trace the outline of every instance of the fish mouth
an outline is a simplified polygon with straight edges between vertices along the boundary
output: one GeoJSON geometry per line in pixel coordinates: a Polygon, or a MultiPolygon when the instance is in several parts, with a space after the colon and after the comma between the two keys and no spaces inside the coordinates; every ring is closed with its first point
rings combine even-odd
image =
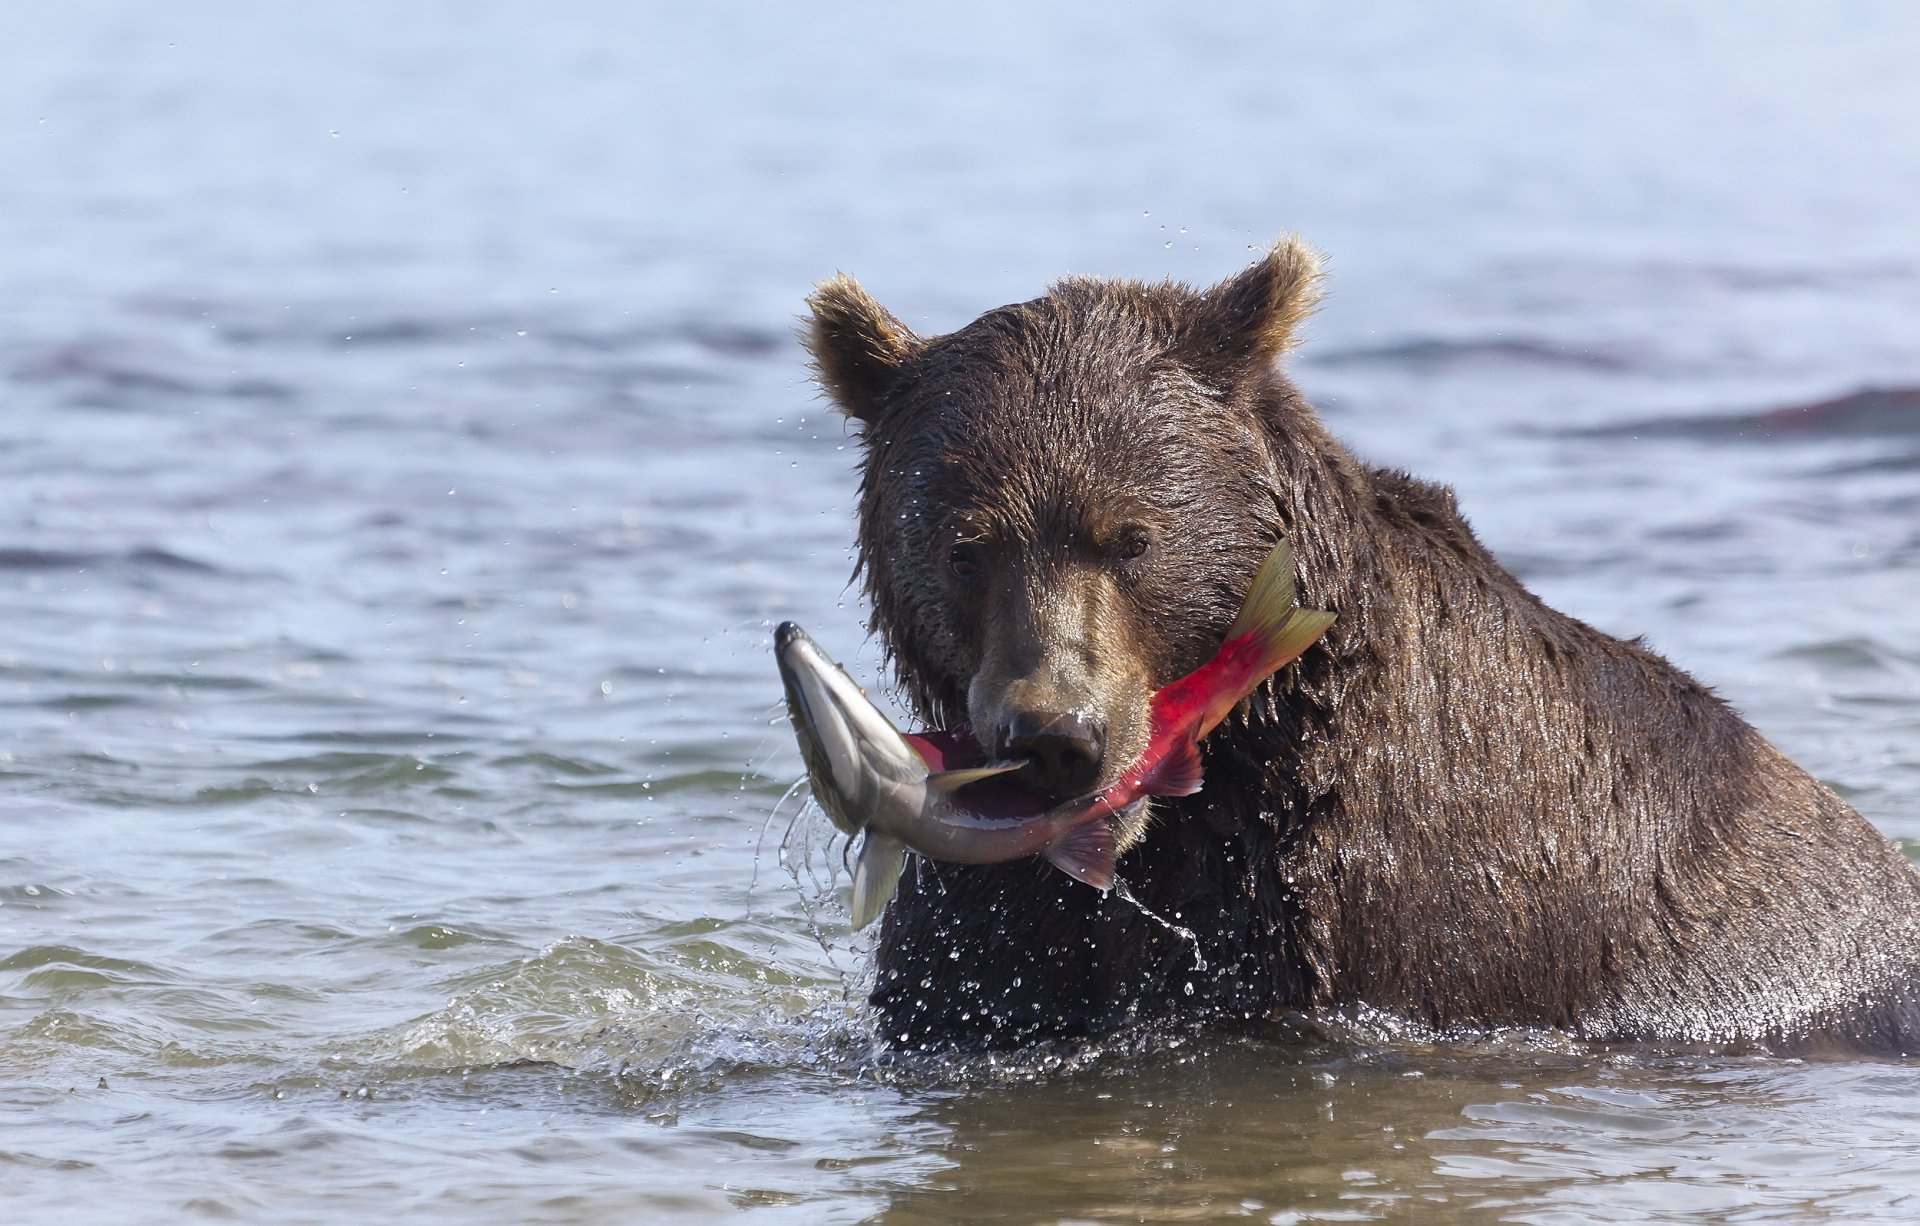
{"type": "Polygon", "coordinates": [[[859,808],[874,790],[877,777],[922,768],[893,726],[845,671],[828,657],[797,624],[783,621],[774,632],[776,662],[783,681],[789,714],[816,799],[838,827],[850,833],[860,828],[859,808]]]}
{"type": "Polygon", "coordinates": [[[779,624],[774,631],[774,641],[776,652],[784,654],[793,644],[803,641],[811,642],[810,638],[796,622],[786,621],[779,624]]]}
{"type": "Polygon", "coordinates": [[[810,770],[818,757],[827,768],[827,777],[846,790],[853,777],[841,773],[853,765],[855,746],[846,720],[839,715],[840,705],[835,699],[837,668],[796,623],[781,622],[774,634],[776,661],[783,683],[791,719],[810,770]]]}
{"type": "Polygon", "coordinates": [[[788,696],[790,713],[803,739],[816,739],[832,760],[834,778],[844,790],[852,790],[865,752],[872,744],[898,739],[898,733],[849,675],[825,654],[796,623],[782,622],[775,630],[776,661],[788,696]]]}

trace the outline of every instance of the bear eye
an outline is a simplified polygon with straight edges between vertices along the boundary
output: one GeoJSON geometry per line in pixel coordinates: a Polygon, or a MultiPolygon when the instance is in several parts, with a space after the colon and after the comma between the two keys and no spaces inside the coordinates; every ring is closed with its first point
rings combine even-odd
{"type": "Polygon", "coordinates": [[[1118,554],[1123,560],[1132,561],[1142,558],[1149,552],[1152,543],[1151,534],[1145,527],[1134,525],[1123,530],[1118,543],[1118,554]]]}
{"type": "Polygon", "coordinates": [[[948,557],[948,567],[951,574],[960,579],[968,579],[977,577],[981,569],[981,552],[978,545],[968,542],[963,542],[952,545],[948,557]]]}

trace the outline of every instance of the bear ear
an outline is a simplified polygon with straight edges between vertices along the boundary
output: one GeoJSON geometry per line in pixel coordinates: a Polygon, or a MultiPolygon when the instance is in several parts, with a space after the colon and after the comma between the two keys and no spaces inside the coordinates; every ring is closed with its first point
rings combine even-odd
{"type": "Polygon", "coordinates": [[[851,277],[841,274],[819,284],[807,300],[812,315],[805,339],[818,378],[844,414],[869,423],[877,411],[879,399],[894,382],[904,363],[920,349],[923,341],[871,297],[851,277]]]}
{"type": "Polygon", "coordinates": [[[1264,364],[1286,351],[1294,342],[1296,328],[1317,306],[1322,269],[1319,255],[1293,235],[1279,241],[1260,261],[1243,272],[1217,284],[1201,295],[1201,325],[1194,338],[1203,355],[1264,364]]]}

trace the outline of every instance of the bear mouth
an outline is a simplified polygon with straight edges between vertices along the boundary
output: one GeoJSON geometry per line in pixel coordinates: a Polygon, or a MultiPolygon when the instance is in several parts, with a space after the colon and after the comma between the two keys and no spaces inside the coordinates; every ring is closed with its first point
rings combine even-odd
{"type": "MultiPolygon", "coordinates": [[[[970,730],[961,727],[945,730],[926,729],[906,735],[929,770],[934,772],[962,770],[994,763],[1024,762],[1021,770],[965,784],[955,795],[973,815],[990,818],[1029,818],[1072,802],[1087,800],[1108,789],[1119,778],[1106,779],[1104,774],[1090,786],[1075,790],[1064,790],[1048,786],[1044,773],[1023,755],[988,751],[970,730]]],[[[1137,801],[1113,810],[1115,816],[1133,814],[1138,808],[1137,801]]]]}

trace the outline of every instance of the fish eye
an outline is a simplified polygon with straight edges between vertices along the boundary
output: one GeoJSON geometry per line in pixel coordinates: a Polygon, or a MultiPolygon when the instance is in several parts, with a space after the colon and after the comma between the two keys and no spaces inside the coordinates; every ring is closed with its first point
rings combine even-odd
{"type": "Polygon", "coordinates": [[[948,569],[955,578],[970,579],[978,576],[982,567],[981,551],[978,545],[970,542],[963,542],[952,545],[948,555],[948,569]]]}

